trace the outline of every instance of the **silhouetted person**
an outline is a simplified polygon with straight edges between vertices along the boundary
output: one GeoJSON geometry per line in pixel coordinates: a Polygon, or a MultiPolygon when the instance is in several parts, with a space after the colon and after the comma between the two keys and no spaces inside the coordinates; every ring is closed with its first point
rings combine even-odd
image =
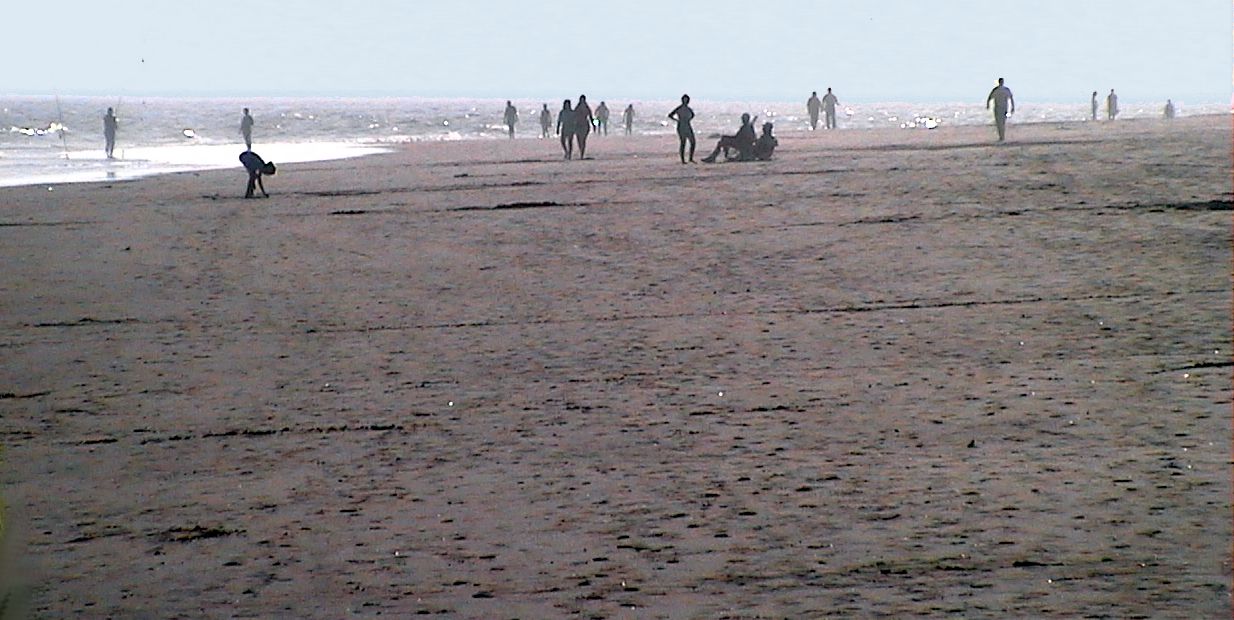
{"type": "Polygon", "coordinates": [[[575,131],[575,120],[571,102],[569,99],[564,100],[562,109],[559,111],[557,119],[557,132],[560,136],[560,140],[564,155],[564,158],[568,160],[572,159],[573,147],[573,142],[575,131]]]}
{"type": "Polygon", "coordinates": [[[1118,106],[1118,98],[1113,89],[1111,89],[1110,93],[1107,97],[1107,114],[1109,120],[1115,120],[1116,117],[1119,111],[1118,106]]]}
{"type": "Polygon", "coordinates": [[[771,159],[775,149],[778,145],[778,140],[772,135],[773,123],[767,122],[762,127],[762,134],[758,139],[754,146],[753,152],[754,158],[761,161],[765,161],[771,159]]]}
{"type": "Polygon", "coordinates": [[[827,94],[821,99],[824,107],[827,129],[837,129],[836,118],[836,107],[839,103],[837,97],[832,93],[832,89],[828,87],[827,94]]]}
{"type": "Polygon", "coordinates": [[[274,175],[276,172],[276,168],[273,162],[264,162],[260,156],[250,150],[240,153],[239,159],[248,172],[249,176],[246,191],[245,198],[253,198],[255,188],[259,186],[264,197],[268,197],[268,194],[264,188],[261,178],[264,175],[274,175]]]}
{"type": "Polygon", "coordinates": [[[610,111],[605,102],[606,101],[602,101],[596,110],[596,119],[598,124],[597,131],[598,134],[608,135],[608,126],[610,115],[610,111]]]}
{"type": "Polygon", "coordinates": [[[753,148],[756,141],[756,136],[751,117],[748,113],[744,113],[741,118],[741,126],[736,134],[732,136],[722,136],[711,154],[701,160],[706,163],[714,163],[718,155],[723,151],[726,160],[730,159],[730,149],[737,151],[737,159],[747,160],[753,158],[753,148]]]}
{"type": "Polygon", "coordinates": [[[689,162],[694,164],[694,154],[696,146],[696,139],[692,127],[691,122],[695,115],[693,111],[689,106],[690,98],[688,94],[681,97],[681,104],[668,114],[669,119],[676,121],[676,128],[679,139],[679,152],[682,164],[687,163],[686,152],[686,145],[689,144],[689,162]]]}
{"type": "Polygon", "coordinates": [[[632,135],[632,129],[635,113],[633,104],[629,104],[623,112],[623,121],[626,135],[632,135]]]}
{"type": "Polygon", "coordinates": [[[113,159],[113,154],[115,143],[118,124],[117,120],[114,114],[113,108],[109,107],[106,112],[103,118],[105,141],[105,153],[107,159],[113,159]]]}
{"type": "Polygon", "coordinates": [[[820,113],[822,107],[822,103],[818,97],[817,91],[813,91],[811,96],[807,101],[807,110],[810,118],[811,130],[816,131],[820,113]]]}
{"type": "Polygon", "coordinates": [[[1093,90],[1091,100],[1091,120],[1096,121],[1098,117],[1098,111],[1099,107],[1098,98],[1098,92],[1093,90]]]}
{"type": "Polygon", "coordinates": [[[540,123],[542,130],[542,139],[548,138],[553,124],[552,113],[547,109],[547,104],[543,104],[542,110],[540,112],[540,123]]]}
{"type": "Polygon", "coordinates": [[[575,129],[574,135],[578,145],[580,155],[580,159],[585,159],[586,141],[595,121],[592,111],[586,100],[585,94],[580,96],[574,109],[575,129]]]}
{"type": "Polygon", "coordinates": [[[245,142],[247,150],[251,150],[252,142],[252,129],[254,124],[254,120],[248,108],[243,108],[243,114],[239,129],[245,142]]]}
{"type": "Polygon", "coordinates": [[[1164,108],[1164,118],[1169,119],[1173,119],[1175,116],[1175,107],[1171,100],[1167,100],[1167,102],[1164,108]]]}
{"type": "Polygon", "coordinates": [[[998,78],[998,85],[990,93],[987,99],[986,106],[988,110],[990,107],[990,102],[994,102],[994,117],[1000,142],[1005,141],[1006,121],[1008,114],[1013,113],[1015,108],[1014,98],[1010,89],[1005,86],[1003,78],[998,78]],[[1010,103],[1010,109],[1008,109],[1008,103],[1010,103]]]}
{"type": "Polygon", "coordinates": [[[512,105],[511,101],[507,101],[507,103],[504,114],[504,121],[508,128],[509,136],[512,140],[514,138],[515,130],[515,125],[518,121],[518,113],[516,108],[512,105]]]}

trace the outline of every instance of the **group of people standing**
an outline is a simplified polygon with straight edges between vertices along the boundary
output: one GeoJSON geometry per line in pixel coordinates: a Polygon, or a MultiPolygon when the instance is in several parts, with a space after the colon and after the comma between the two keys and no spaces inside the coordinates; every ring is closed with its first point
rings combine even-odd
{"type": "MultiPolygon", "coordinates": [[[[585,157],[587,138],[593,131],[600,135],[608,135],[611,112],[605,101],[601,101],[593,113],[585,95],[580,95],[576,104],[566,99],[556,117],[555,135],[559,135],[565,159],[572,159],[577,144],[580,159],[585,157]]],[[[519,120],[518,111],[511,101],[507,101],[503,119],[511,139],[515,138],[515,127],[519,120]]],[[[543,104],[539,114],[542,139],[549,137],[554,125],[553,115],[547,104],[543,104]]],[[[633,104],[629,104],[623,112],[622,117],[626,135],[631,135],[635,113],[633,104]]]]}
{"type": "MultiPolygon", "coordinates": [[[[105,143],[105,154],[107,159],[114,159],[114,150],[119,123],[113,108],[109,106],[103,118],[103,124],[105,143]]],[[[243,108],[239,129],[246,146],[246,151],[252,151],[252,132],[254,124],[254,120],[248,108],[243,108]]]]}
{"type": "Polygon", "coordinates": [[[839,103],[837,98],[829,87],[825,96],[821,100],[815,90],[807,101],[807,109],[810,119],[811,127],[811,131],[816,131],[819,119],[820,111],[825,112],[825,129],[836,129],[836,107],[839,103]]]}
{"type": "MultiPolygon", "coordinates": [[[[1119,113],[1119,109],[1118,96],[1112,88],[1106,98],[1106,108],[1107,120],[1111,121],[1115,120],[1119,113]]],[[[1099,108],[1098,95],[1098,91],[1093,91],[1091,98],[1091,120],[1094,121],[1098,120],[1098,112],[1099,108]]],[[[1175,117],[1176,111],[1175,107],[1171,99],[1168,98],[1163,110],[1163,117],[1167,119],[1171,119],[1175,117]]]]}

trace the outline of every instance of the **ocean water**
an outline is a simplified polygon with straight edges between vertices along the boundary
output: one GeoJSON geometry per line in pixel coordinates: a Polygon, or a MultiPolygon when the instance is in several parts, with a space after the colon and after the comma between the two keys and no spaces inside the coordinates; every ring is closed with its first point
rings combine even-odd
{"type": "MultiPolygon", "coordinates": [[[[426,141],[506,139],[503,100],[395,98],[286,98],[0,97],[0,186],[128,179],[153,174],[240,166],[236,157],[245,149],[238,129],[243,107],[250,108],[255,120],[253,149],[267,160],[284,163],[353,157],[383,151],[402,143],[426,141]],[[114,160],[105,159],[102,117],[108,107],[113,107],[120,122],[114,160]]],[[[942,126],[991,124],[990,114],[980,102],[924,104],[896,103],[859,103],[840,105],[837,120],[842,131],[887,128],[920,131],[942,126]]],[[[803,102],[692,102],[697,135],[734,131],[740,113],[749,112],[776,123],[777,134],[809,130],[803,102]]],[[[675,126],[665,117],[678,101],[610,101],[611,133],[621,133],[621,114],[628,103],[635,105],[634,132],[641,135],[672,134],[675,126]]],[[[1090,113],[1088,100],[1057,105],[1021,101],[1012,123],[1085,121],[1090,113]]],[[[515,100],[520,116],[516,137],[526,139],[539,137],[539,107],[546,102],[555,117],[562,101],[515,100]]],[[[1123,101],[1120,119],[1160,118],[1164,103],[1140,104],[1123,101]]],[[[1178,116],[1231,113],[1229,104],[1175,102],[1178,116]]],[[[602,100],[591,100],[593,110],[602,100]]]]}

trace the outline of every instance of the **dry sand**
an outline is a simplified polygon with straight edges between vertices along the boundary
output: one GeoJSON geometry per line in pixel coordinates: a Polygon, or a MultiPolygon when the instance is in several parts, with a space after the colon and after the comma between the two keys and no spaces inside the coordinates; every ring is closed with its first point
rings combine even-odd
{"type": "Polygon", "coordinates": [[[426,145],[360,160],[289,165],[267,183],[271,199],[244,201],[242,170],[177,175],[126,183],[0,189],[1,406],[12,593],[39,617],[289,617],[597,618],[1042,617],[1181,618],[1231,616],[1231,120],[1223,118],[1010,127],[1009,144],[993,145],[993,127],[784,135],[773,163],[680,166],[674,137],[592,138],[593,161],[561,162],[554,142],[532,140],[426,145]]]}

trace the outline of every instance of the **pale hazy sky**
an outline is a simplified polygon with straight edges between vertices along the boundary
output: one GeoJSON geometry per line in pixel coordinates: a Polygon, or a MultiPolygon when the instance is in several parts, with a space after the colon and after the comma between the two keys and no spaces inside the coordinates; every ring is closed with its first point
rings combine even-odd
{"type": "Polygon", "coordinates": [[[586,92],[597,98],[672,99],[687,91],[697,98],[737,100],[796,100],[832,85],[843,101],[983,101],[996,77],[1004,76],[1020,100],[1086,101],[1088,93],[1116,88],[1125,101],[1173,99],[1194,102],[1227,102],[1231,96],[1234,19],[1231,0],[757,0],[462,1],[456,0],[58,0],[50,2],[10,1],[4,11],[0,53],[5,60],[0,94],[189,95],[383,95],[558,99],[586,92]]]}

